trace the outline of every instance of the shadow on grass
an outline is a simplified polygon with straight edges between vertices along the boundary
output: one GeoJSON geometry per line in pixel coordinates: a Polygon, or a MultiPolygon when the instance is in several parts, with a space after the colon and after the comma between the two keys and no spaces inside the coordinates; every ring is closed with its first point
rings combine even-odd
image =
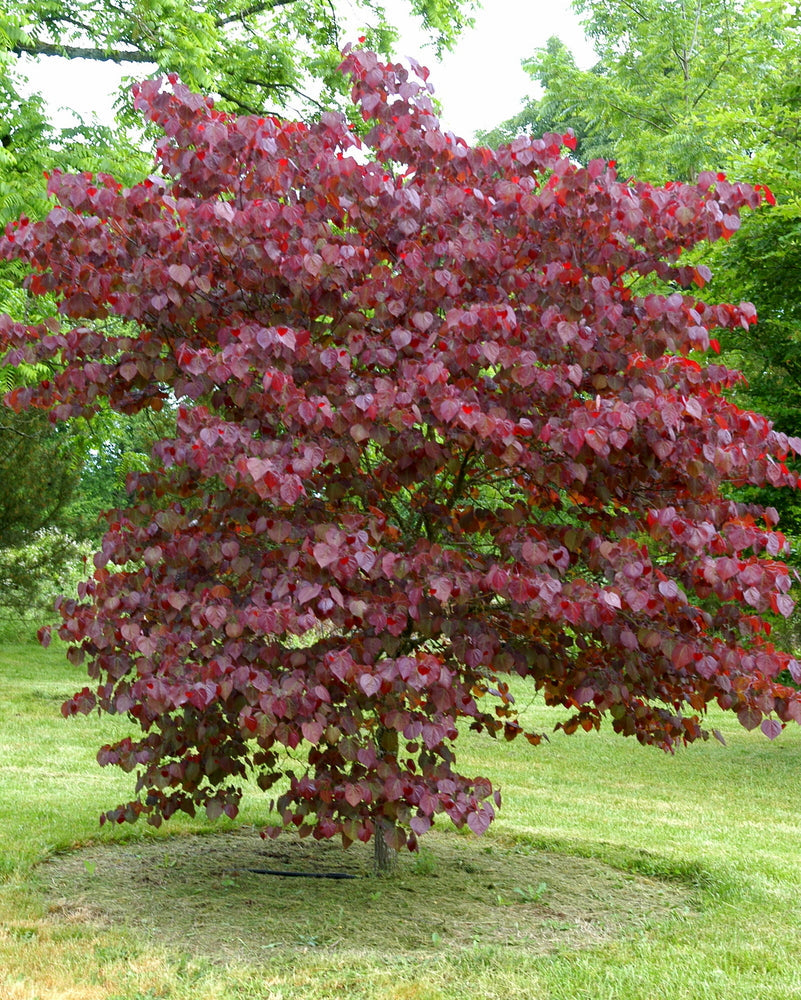
{"type": "Polygon", "coordinates": [[[252,827],[216,835],[184,836],[94,846],[50,858],[35,869],[48,904],[49,922],[127,928],[181,951],[216,961],[258,961],[278,952],[307,950],[391,952],[418,956],[444,948],[513,947],[536,953],[593,946],[690,908],[691,894],[685,887],[619,869],[597,859],[544,851],[452,833],[431,832],[420,855],[402,855],[397,876],[388,880],[371,876],[372,846],[357,845],[344,853],[337,844],[285,837],[264,842],[252,827]],[[348,879],[285,877],[252,873],[252,868],[311,873],[338,872],[355,877],[348,879]]]}

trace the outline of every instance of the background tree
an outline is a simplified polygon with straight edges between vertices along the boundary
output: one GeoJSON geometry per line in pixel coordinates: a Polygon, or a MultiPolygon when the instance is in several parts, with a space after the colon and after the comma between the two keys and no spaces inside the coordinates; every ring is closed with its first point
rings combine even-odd
{"type": "MultiPolygon", "coordinates": [[[[562,85],[562,75],[572,76],[577,70],[573,54],[558,37],[551,37],[539,54],[540,59],[535,70],[530,60],[523,64],[543,91],[539,98],[525,100],[519,112],[492,129],[477,131],[477,140],[493,147],[512,142],[521,135],[542,135],[549,132],[573,132],[577,143],[572,152],[573,157],[584,164],[597,157],[612,158],[613,143],[601,120],[593,115],[591,128],[586,118],[583,99],[571,100],[562,85]],[[552,73],[559,82],[559,86],[551,90],[549,83],[552,73]]],[[[586,75],[601,74],[603,65],[599,63],[586,75]]]]}
{"type": "Polygon", "coordinates": [[[17,416],[11,421],[6,421],[4,412],[0,417],[0,547],[18,543],[42,528],[57,521],[64,511],[75,485],[76,477],[74,457],[67,445],[65,429],[52,427],[43,413],[32,411],[17,416]],[[38,519],[31,519],[30,494],[39,494],[38,519]]]}
{"type": "Polygon", "coordinates": [[[79,481],[80,459],[65,428],[51,426],[45,414],[35,411],[19,414],[0,412],[0,596],[0,636],[33,634],[44,616],[52,620],[53,599],[63,584],[68,568],[78,556],[78,546],[64,529],[70,500],[79,481]]]}
{"type": "MultiPolygon", "coordinates": [[[[8,51],[18,56],[57,56],[114,62],[137,69],[137,78],[152,72],[177,72],[185,83],[220,96],[225,107],[241,112],[260,113],[282,111],[289,106],[304,114],[315,113],[343,90],[341,75],[337,73],[341,46],[350,37],[361,34],[375,50],[389,54],[397,35],[382,6],[370,0],[360,0],[349,7],[326,0],[220,0],[202,4],[187,0],[124,0],[120,3],[85,3],[80,0],[55,4],[40,0],[1,0],[0,5],[0,32],[8,51]]],[[[405,6],[416,16],[438,51],[451,46],[461,31],[472,23],[470,12],[476,5],[473,0],[408,0],[405,6]]]]}
{"type": "Polygon", "coordinates": [[[633,295],[629,278],[652,275],[676,286],[703,285],[704,269],[678,266],[681,251],[735,229],[739,210],[759,204],[753,189],[702,175],[694,185],[623,184],[598,160],[582,168],[560,153],[565,136],[522,139],[493,153],[442,134],[426,90],[408,71],[356,50],[344,60],[361,113],[371,127],[363,144],[336,113],[309,125],[260,116],[232,118],[180,85],[141,84],[136,104],[165,133],[158,146],[160,173],[127,190],[110,177],[54,175],[49,189],[59,202],[44,222],[8,227],[0,252],[33,268],[28,288],[56,296],[64,323],[31,326],[0,318],[0,339],[10,363],[59,363],[54,379],[12,392],[10,405],[48,407],[58,420],[91,413],[103,398],[121,414],[180,401],[176,433],[154,446],[157,468],[131,479],[129,507],[111,515],[92,578],[62,607],[59,633],[95,682],[65,705],[65,714],[99,708],[128,716],[143,732],[101,750],[99,760],[137,771],[136,798],[106,818],[159,824],[177,810],[236,815],[243,779],[276,788],[279,823],[309,835],[414,847],[439,812],[481,833],[494,815],[490,781],[459,774],[453,754],[460,721],[490,736],[512,739],[521,732],[508,682],[516,674],[565,711],[562,729],[593,729],[608,714],[616,731],[665,748],[707,736],[699,716],[713,700],[771,737],[801,715],[801,694],[775,680],[785,669],[801,679],[800,664],[771,644],[763,615],[793,610],[775,512],[725,498],[726,484],[797,486],[785,463],[801,446],[724,398],[737,374],[687,358],[708,348],[712,330],[751,323],[751,309],[705,304],[688,293],[633,295]]]}
{"type": "MultiPolygon", "coordinates": [[[[52,596],[63,584],[71,561],[77,557],[80,537],[96,532],[98,511],[112,503],[97,503],[91,512],[86,502],[86,484],[93,467],[82,468],[92,448],[85,425],[52,427],[45,414],[16,414],[4,407],[0,414],[0,622],[3,635],[22,635],[19,624],[52,614],[52,596]]],[[[56,168],[69,171],[112,169],[129,184],[145,175],[150,160],[125,132],[96,124],[57,129],[51,124],[40,96],[23,96],[24,82],[15,68],[6,63],[0,76],[4,110],[0,154],[0,223],[4,224],[21,215],[41,219],[51,206],[42,176],[56,168]]],[[[0,307],[27,321],[41,320],[55,313],[55,304],[44,296],[33,300],[22,287],[25,270],[18,262],[0,262],[0,307]]],[[[0,389],[4,393],[31,378],[47,377],[51,371],[18,370],[0,367],[0,389]]]]}
{"type": "Polygon", "coordinates": [[[105,408],[88,421],[79,420],[71,425],[71,431],[84,454],[79,479],[71,499],[64,512],[64,524],[72,536],[81,541],[90,540],[98,546],[106,528],[105,511],[127,505],[126,480],[131,473],[151,469],[151,449],[156,440],[174,434],[175,410],[171,405],[166,405],[158,414],[147,408],[141,413],[124,415],[105,408]]]}
{"type": "Polygon", "coordinates": [[[568,49],[554,38],[523,65],[544,90],[541,97],[529,103],[527,114],[533,119],[545,112],[551,121],[570,124],[596,154],[617,160],[621,173],[656,182],[693,179],[702,170],[723,170],[741,179],[783,190],[789,169],[798,175],[787,143],[797,145],[798,119],[794,94],[800,55],[797,11],[782,3],[742,0],[679,0],[666,4],[653,0],[624,3],[619,0],[575,0],[573,5],[599,57],[592,70],[580,70],[568,49]]]}
{"type": "Polygon", "coordinates": [[[44,413],[31,411],[6,420],[5,413],[0,413],[0,548],[19,543],[29,538],[42,528],[57,522],[64,512],[76,483],[78,469],[64,429],[52,427],[44,413]],[[32,494],[38,495],[37,516],[33,519],[30,498],[32,494]]]}

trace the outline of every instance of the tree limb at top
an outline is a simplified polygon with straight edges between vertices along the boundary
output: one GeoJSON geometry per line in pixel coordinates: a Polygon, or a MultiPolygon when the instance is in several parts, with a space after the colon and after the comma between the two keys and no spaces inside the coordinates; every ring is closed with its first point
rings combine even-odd
{"type": "Polygon", "coordinates": [[[281,7],[292,5],[297,0],[258,0],[249,6],[240,11],[225,17],[218,18],[215,22],[218,27],[240,20],[250,16],[281,7]]]}
{"type": "Polygon", "coordinates": [[[57,56],[65,58],[80,58],[97,61],[108,61],[116,63],[148,63],[153,64],[158,61],[152,54],[134,50],[110,50],[94,47],[87,47],[32,41],[28,44],[22,44],[18,43],[10,46],[10,50],[18,55],[41,56],[57,56]]]}

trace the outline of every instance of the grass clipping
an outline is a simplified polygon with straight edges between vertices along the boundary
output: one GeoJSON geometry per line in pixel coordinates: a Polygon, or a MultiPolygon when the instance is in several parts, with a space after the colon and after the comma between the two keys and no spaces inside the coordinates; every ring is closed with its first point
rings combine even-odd
{"type": "Polygon", "coordinates": [[[355,845],[345,853],[336,843],[297,840],[288,835],[265,842],[254,828],[243,828],[222,834],[148,838],[134,843],[97,845],[50,858],[39,867],[52,921],[121,927],[151,934],[159,943],[216,961],[256,961],[277,950],[387,950],[388,943],[394,954],[436,951],[443,947],[508,946],[540,953],[596,945],[687,906],[689,896],[685,888],[622,872],[600,862],[442,832],[431,832],[420,855],[402,855],[395,878],[372,878],[372,846],[355,845]],[[356,877],[351,879],[288,877],[252,873],[253,868],[311,873],[338,872],[356,877]]]}

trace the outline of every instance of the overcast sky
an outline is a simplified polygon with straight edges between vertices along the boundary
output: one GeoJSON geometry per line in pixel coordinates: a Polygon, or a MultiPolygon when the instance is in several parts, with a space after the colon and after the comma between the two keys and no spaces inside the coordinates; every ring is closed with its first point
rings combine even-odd
{"type": "MultiPolygon", "coordinates": [[[[437,64],[432,51],[423,48],[424,36],[415,30],[403,13],[406,6],[401,0],[386,0],[385,5],[391,20],[401,25],[403,32],[397,53],[402,56],[413,56],[432,69],[431,80],[443,107],[443,125],[468,139],[472,139],[476,129],[490,128],[517,112],[524,97],[534,93],[534,84],[520,67],[520,62],[554,35],[558,35],[575,53],[580,64],[591,64],[591,51],[567,0],[485,0],[485,8],[478,13],[475,29],[463,35],[455,51],[446,55],[441,64],[437,64]]],[[[55,112],[60,107],[73,108],[88,119],[95,113],[103,120],[110,119],[112,96],[122,74],[136,72],[137,66],[121,68],[113,64],[48,58],[28,68],[31,84],[45,94],[59,124],[68,124],[74,119],[68,114],[55,112]]]]}
{"type": "MultiPolygon", "coordinates": [[[[423,36],[410,30],[404,35],[398,48],[400,55],[412,55],[432,70],[431,80],[442,105],[442,118],[444,126],[471,140],[475,130],[491,128],[519,111],[524,96],[535,96],[535,84],[521,68],[521,60],[530,56],[553,35],[559,36],[573,51],[580,65],[589,66],[593,62],[591,49],[567,0],[484,0],[484,9],[477,14],[475,28],[462,36],[455,50],[444,57],[441,64],[437,65],[431,52],[422,49],[423,36]]],[[[387,0],[387,11],[397,7],[397,0],[387,0]]]]}

